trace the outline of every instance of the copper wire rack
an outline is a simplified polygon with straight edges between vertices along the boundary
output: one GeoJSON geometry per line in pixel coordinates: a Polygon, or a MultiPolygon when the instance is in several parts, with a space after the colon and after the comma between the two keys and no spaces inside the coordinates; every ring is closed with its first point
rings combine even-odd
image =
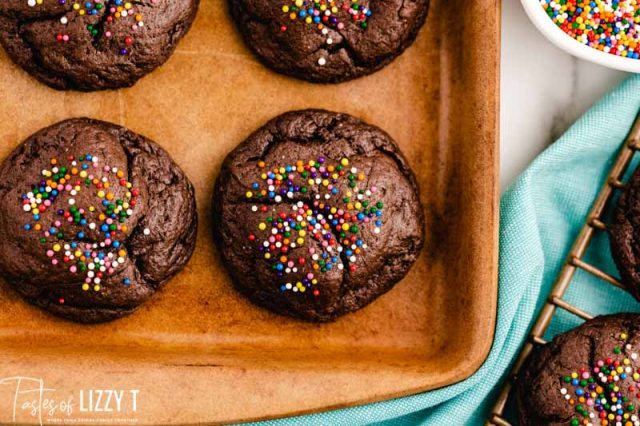
{"type": "Polygon", "coordinates": [[[548,297],[535,322],[516,360],[492,409],[486,424],[498,426],[511,426],[511,423],[503,416],[515,380],[525,360],[536,346],[547,344],[544,336],[559,308],[585,320],[593,319],[593,315],[563,299],[568,288],[573,281],[576,271],[582,270],[613,286],[624,289],[619,279],[607,273],[583,259],[593,237],[596,232],[606,231],[607,226],[603,218],[603,214],[607,205],[617,190],[624,189],[625,185],[623,181],[625,174],[634,156],[640,149],[640,116],[639,114],[630,132],[622,146],[604,183],[589,211],[586,220],[573,244],[571,249],[557,277],[548,297]]]}

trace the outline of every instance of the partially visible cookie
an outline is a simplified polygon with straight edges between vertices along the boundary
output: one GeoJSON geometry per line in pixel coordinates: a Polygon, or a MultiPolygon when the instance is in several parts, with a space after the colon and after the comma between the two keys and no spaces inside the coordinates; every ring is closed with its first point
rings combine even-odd
{"type": "Polygon", "coordinates": [[[610,245],[613,258],[621,275],[622,282],[636,299],[640,300],[640,167],[634,172],[625,189],[618,200],[610,226],[610,245]]]}
{"type": "Polygon", "coordinates": [[[418,257],[424,241],[423,213],[414,176],[398,147],[388,134],[349,115],[319,110],[306,110],[287,113],[272,120],[232,151],[225,160],[215,186],[213,205],[215,240],[236,287],[252,301],[275,312],[311,321],[329,321],[364,307],[389,290],[405,276],[418,257]]]}
{"type": "Polygon", "coordinates": [[[88,91],[126,87],[131,86],[139,79],[164,63],[172,54],[181,38],[187,33],[196,15],[199,0],[150,0],[136,1],[114,0],[1,0],[0,5],[0,42],[13,61],[39,80],[54,88],[63,90],[70,89],[88,91]]]}
{"type": "Polygon", "coordinates": [[[189,180],[163,149],[148,139],[116,125],[91,119],[73,119],[58,123],[34,134],[12,152],[0,168],[0,272],[7,282],[28,301],[55,315],[78,322],[92,323],[112,320],[133,312],[186,264],[194,250],[197,225],[194,191],[189,180]]]}
{"type": "Polygon", "coordinates": [[[262,62],[277,72],[313,82],[332,83],[342,82],[372,73],[387,65],[413,43],[427,16],[429,0],[362,0],[357,2],[349,0],[228,0],[233,17],[246,43],[262,62]]]}
{"type": "Polygon", "coordinates": [[[614,425],[635,426],[640,425],[640,358],[640,316],[632,313],[598,317],[566,333],[557,336],[549,343],[534,350],[525,363],[517,379],[516,388],[520,425],[614,425]]]}

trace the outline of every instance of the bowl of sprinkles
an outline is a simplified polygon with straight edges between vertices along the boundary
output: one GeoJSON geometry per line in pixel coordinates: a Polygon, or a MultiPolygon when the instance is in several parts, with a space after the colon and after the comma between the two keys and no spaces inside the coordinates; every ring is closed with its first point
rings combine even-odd
{"type": "Polygon", "coordinates": [[[555,45],[575,56],[607,67],[630,72],[640,72],[640,0],[521,0],[528,15],[537,28],[555,45]]]}

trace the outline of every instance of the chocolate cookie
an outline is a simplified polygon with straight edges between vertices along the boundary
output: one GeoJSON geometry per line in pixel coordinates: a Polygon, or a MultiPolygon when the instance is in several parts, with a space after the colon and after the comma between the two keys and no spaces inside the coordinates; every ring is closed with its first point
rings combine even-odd
{"type": "Polygon", "coordinates": [[[621,275],[622,282],[636,299],[640,300],[640,168],[638,168],[631,177],[626,188],[620,197],[614,211],[610,226],[610,245],[613,258],[621,275]]]}
{"type": "Polygon", "coordinates": [[[162,64],[171,56],[181,38],[187,33],[196,15],[199,0],[148,0],[131,2],[123,0],[1,0],[0,5],[0,42],[14,62],[45,84],[57,89],[71,89],[89,91],[132,86],[136,81],[162,64]]]}
{"type": "Polygon", "coordinates": [[[184,267],[193,252],[196,238],[197,219],[193,187],[185,175],[162,148],[148,139],[116,125],[91,119],[82,118],[64,121],[42,130],[30,137],[10,154],[0,168],[0,234],[3,238],[0,247],[0,273],[27,301],[63,318],[86,323],[109,321],[131,313],[154,294],[165,282],[184,267]]]}
{"type": "Polygon", "coordinates": [[[314,82],[331,83],[342,82],[375,72],[388,64],[412,44],[427,16],[429,0],[363,0],[356,2],[349,0],[285,0],[281,1],[265,0],[228,0],[232,15],[246,43],[262,62],[277,72],[314,82]]]}
{"type": "Polygon", "coordinates": [[[307,110],[287,113],[270,121],[228,155],[216,183],[213,203],[215,240],[237,288],[254,302],[275,312],[313,321],[331,321],[344,314],[362,308],[390,289],[403,278],[417,258],[424,241],[423,215],[415,178],[394,141],[383,131],[348,115],[318,110],[307,110]]]}
{"type": "Polygon", "coordinates": [[[640,316],[630,313],[598,317],[566,333],[557,336],[549,343],[534,350],[525,363],[516,383],[516,394],[519,411],[520,425],[640,425],[640,362],[638,358],[640,351],[640,316]]]}

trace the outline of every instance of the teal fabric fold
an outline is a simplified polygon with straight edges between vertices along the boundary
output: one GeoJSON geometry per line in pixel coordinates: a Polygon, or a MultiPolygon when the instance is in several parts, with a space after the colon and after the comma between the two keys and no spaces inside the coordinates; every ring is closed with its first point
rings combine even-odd
{"type": "MultiPolygon", "coordinates": [[[[263,425],[285,425],[294,424],[317,425],[337,424],[344,425],[377,424],[390,425],[478,425],[483,424],[512,363],[549,291],[558,272],[614,160],[640,109],[640,76],[628,79],[584,114],[564,135],[540,155],[503,195],[501,200],[498,311],[494,342],[488,358],[479,370],[467,380],[438,390],[363,406],[294,418],[262,422],[263,425]]],[[[566,295],[567,300],[594,314],[640,311],[640,304],[625,292],[604,283],[584,272],[578,272],[566,295]]],[[[598,232],[587,254],[587,260],[614,274],[606,233],[598,232]]],[[[552,321],[548,337],[576,326],[581,320],[561,310],[552,321]]]]}

